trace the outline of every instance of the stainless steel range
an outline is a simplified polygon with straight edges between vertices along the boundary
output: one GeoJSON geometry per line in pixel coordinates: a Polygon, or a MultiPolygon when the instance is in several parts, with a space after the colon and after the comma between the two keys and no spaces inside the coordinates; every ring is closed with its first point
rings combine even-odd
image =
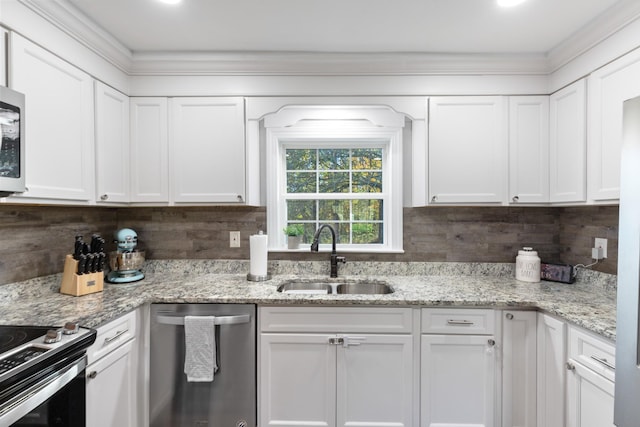
{"type": "Polygon", "coordinates": [[[84,371],[86,364],[86,348],[95,341],[97,331],[80,327],[74,323],[68,323],[63,327],[17,326],[0,326],[0,426],[51,426],[55,425],[74,426],[85,426],[85,394],[84,371]]]}

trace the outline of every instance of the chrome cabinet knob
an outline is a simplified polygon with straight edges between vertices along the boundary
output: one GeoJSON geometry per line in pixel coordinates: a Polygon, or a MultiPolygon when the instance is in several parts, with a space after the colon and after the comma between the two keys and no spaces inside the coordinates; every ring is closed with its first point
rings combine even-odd
{"type": "Polygon", "coordinates": [[[515,316],[511,313],[506,313],[506,315],[505,316],[507,320],[512,320],[514,317],[515,316]]]}
{"type": "Polygon", "coordinates": [[[517,203],[519,200],[519,196],[515,195],[517,196],[512,197],[512,202],[517,203]]]}
{"type": "Polygon", "coordinates": [[[96,378],[97,374],[97,371],[93,371],[91,372],[86,376],[91,379],[92,379],[96,378]]]}
{"type": "Polygon", "coordinates": [[[100,196],[101,201],[106,201],[108,198],[108,194],[104,194],[100,196]]]}
{"type": "Polygon", "coordinates": [[[431,201],[433,203],[437,202],[437,196],[433,195],[435,196],[432,196],[431,201]]]}

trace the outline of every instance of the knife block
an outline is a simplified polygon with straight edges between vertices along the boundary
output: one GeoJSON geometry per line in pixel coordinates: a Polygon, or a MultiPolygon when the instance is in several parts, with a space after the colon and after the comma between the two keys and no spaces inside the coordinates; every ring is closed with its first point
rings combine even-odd
{"type": "Polygon", "coordinates": [[[80,296],[103,291],[104,281],[104,272],[99,272],[79,275],[77,274],[78,262],[70,255],[66,255],[60,293],[75,296],[80,296]]]}

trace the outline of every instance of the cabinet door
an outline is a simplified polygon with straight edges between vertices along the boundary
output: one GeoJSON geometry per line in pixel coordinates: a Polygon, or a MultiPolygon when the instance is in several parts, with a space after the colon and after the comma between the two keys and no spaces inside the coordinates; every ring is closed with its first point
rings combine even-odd
{"type": "Polygon", "coordinates": [[[336,346],[329,344],[330,336],[317,334],[261,334],[260,339],[259,399],[259,425],[276,427],[303,426],[335,426],[336,372],[336,346]]]}
{"type": "Polygon", "coordinates": [[[12,88],[24,94],[27,112],[26,129],[27,140],[26,149],[26,185],[28,189],[21,197],[47,199],[58,199],[87,202],[94,200],[94,124],[93,81],[90,76],[45,50],[12,32],[11,41],[10,75],[12,88]]]}
{"type": "Polygon", "coordinates": [[[129,100],[127,96],[116,90],[100,82],[96,82],[95,87],[96,121],[96,184],[98,201],[108,203],[129,203],[130,185],[129,172],[130,168],[129,137],[129,100]]]}
{"type": "Polygon", "coordinates": [[[634,52],[596,71],[589,76],[589,127],[588,150],[588,196],[590,200],[601,201],[619,199],[623,101],[640,95],[640,81],[637,77],[640,73],[640,54],[634,52]]]}
{"type": "Polygon", "coordinates": [[[431,97],[429,101],[429,195],[431,203],[501,203],[504,198],[507,176],[506,114],[502,97],[431,97]]]}
{"type": "Polygon", "coordinates": [[[502,378],[503,386],[502,391],[503,399],[502,412],[503,425],[513,427],[536,427],[536,338],[537,313],[532,311],[505,311],[503,318],[503,367],[502,378]]]}
{"type": "Polygon", "coordinates": [[[586,86],[584,78],[550,96],[550,202],[581,202],[586,201],[586,86]]]}
{"type": "Polygon", "coordinates": [[[337,421],[336,425],[341,427],[354,426],[412,426],[413,396],[413,339],[411,335],[363,335],[358,337],[344,336],[347,347],[339,346],[337,350],[337,421]]]}
{"type": "Polygon", "coordinates": [[[86,372],[86,406],[87,426],[96,427],[133,427],[137,426],[136,399],[136,376],[133,347],[137,340],[131,340],[87,367],[86,372]]]}
{"type": "Polygon", "coordinates": [[[130,99],[131,171],[131,201],[147,203],[168,203],[169,199],[168,162],[168,121],[167,98],[141,97],[130,99]]]}
{"type": "Polygon", "coordinates": [[[537,331],[537,415],[538,427],[555,427],[565,425],[565,396],[566,374],[566,326],[564,322],[547,315],[539,313],[537,331]]]}
{"type": "Polygon", "coordinates": [[[423,335],[421,347],[421,427],[465,427],[492,427],[494,423],[495,397],[495,354],[492,336],[436,335],[423,335]]]}
{"type": "Polygon", "coordinates": [[[508,197],[510,203],[544,203],[549,201],[549,96],[519,96],[509,98],[509,190],[508,197]]]}
{"type": "Polygon", "coordinates": [[[224,203],[234,203],[243,202],[245,189],[244,102],[242,98],[171,98],[170,140],[170,168],[172,200],[177,203],[219,202],[224,203]]]}
{"type": "Polygon", "coordinates": [[[570,358],[569,363],[571,367],[571,371],[568,377],[568,383],[567,404],[568,408],[567,427],[614,427],[613,421],[614,411],[614,383],[570,358]]]}

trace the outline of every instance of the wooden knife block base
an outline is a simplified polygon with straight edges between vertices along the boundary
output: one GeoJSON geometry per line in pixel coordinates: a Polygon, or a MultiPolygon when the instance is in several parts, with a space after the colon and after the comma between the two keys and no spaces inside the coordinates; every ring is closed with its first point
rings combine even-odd
{"type": "Polygon", "coordinates": [[[64,268],[60,293],[75,296],[80,296],[103,291],[104,281],[104,273],[100,272],[78,275],[77,273],[78,261],[73,259],[72,255],[66,255],[64,268]]]}

